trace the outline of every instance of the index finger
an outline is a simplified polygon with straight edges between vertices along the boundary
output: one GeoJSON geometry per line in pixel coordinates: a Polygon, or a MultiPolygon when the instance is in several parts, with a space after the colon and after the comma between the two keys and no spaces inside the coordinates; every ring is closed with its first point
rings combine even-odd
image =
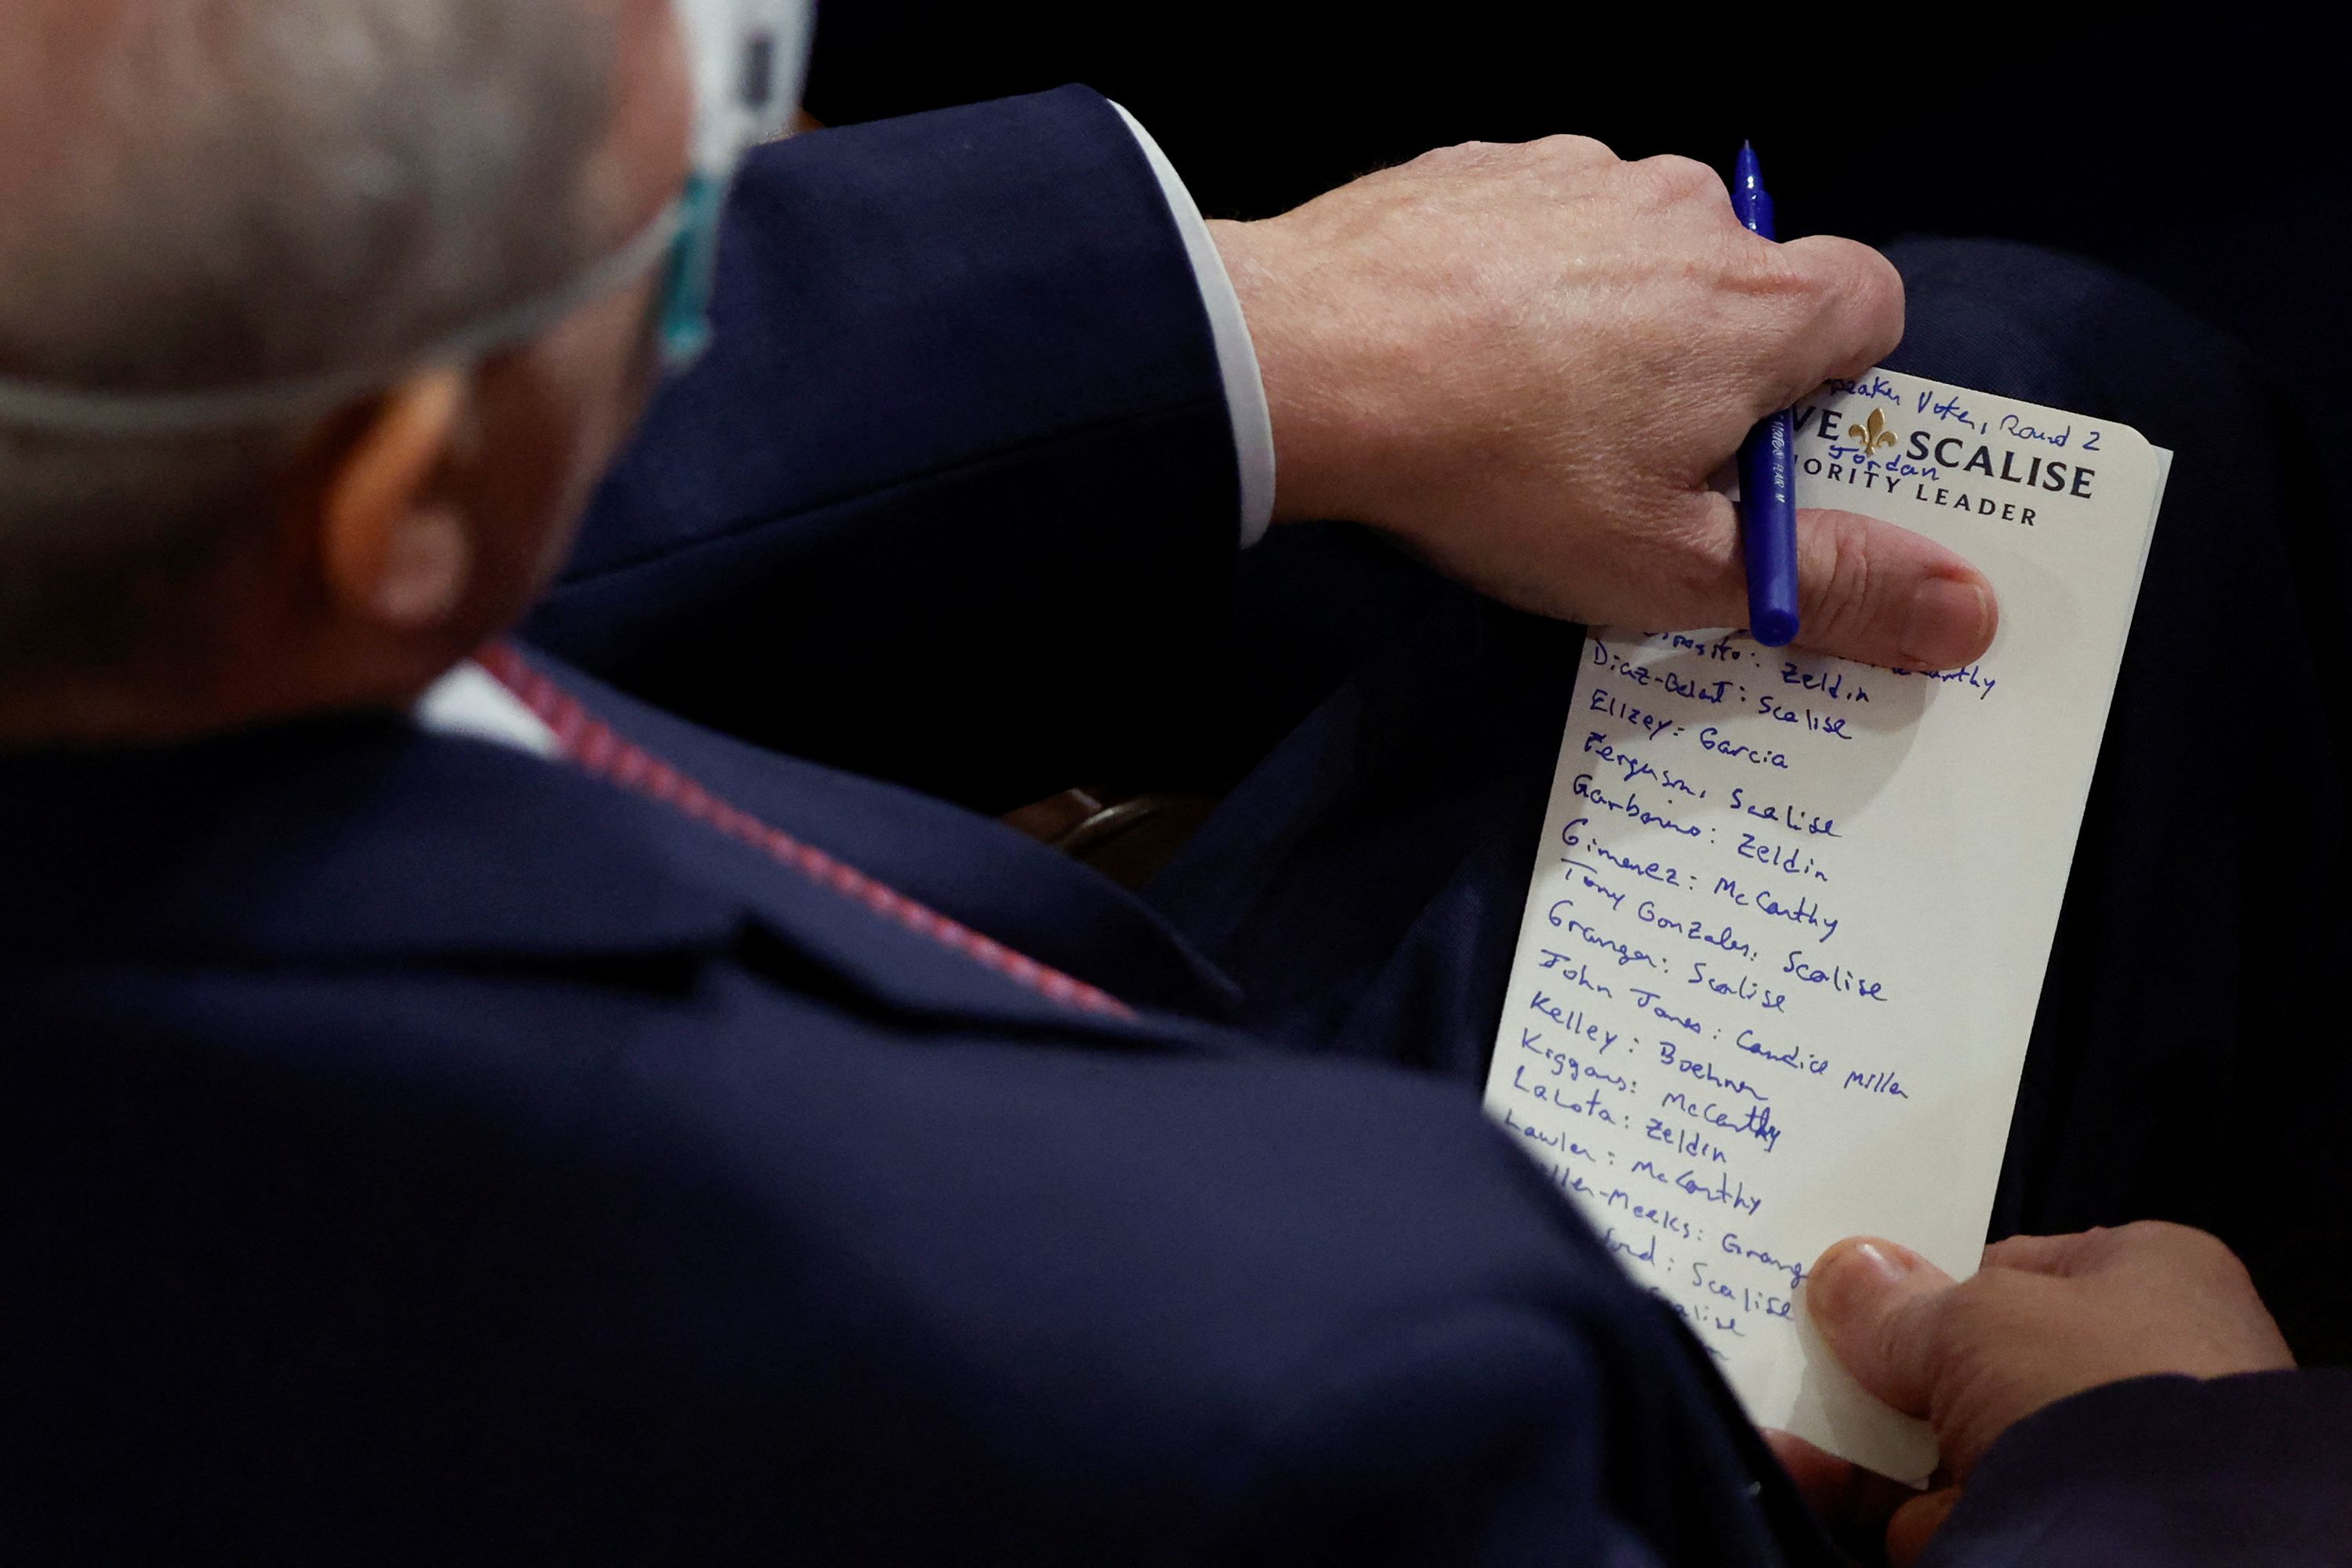
{"type": "Polygon", "coordinates": [[[1853,378],[1878,364],[1902,341],[1906,317],[1905,287],[1899,272],[1883,254],[1857,242],[1832,236],[1811,236],[1778,245],[1778,261],[1793,276],[1807,304],[1806,317],[1780,358],[1772,390],[1777,399],[1766,412],[1777,412],[1832,378],[1853,378]]]}

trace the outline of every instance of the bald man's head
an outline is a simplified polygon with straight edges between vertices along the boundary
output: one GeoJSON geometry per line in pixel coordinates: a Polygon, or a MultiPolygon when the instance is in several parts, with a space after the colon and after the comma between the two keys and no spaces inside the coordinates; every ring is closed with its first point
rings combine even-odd
{"type": "MultiPolygon", "coordinates": [[[[671,114],[673,144],[649,159],[614,129],[631,92],[623,46],[667,0],[12,0],[0,9],[0,379],[111,392],[209,392],[402,363],[457,329],[559,287],[613,249],[674,194],[683,119],[671,114]]],[[[243,532],[261,529],[318,421],[211,435],[132,439],[12,430],[0,412],[0,682],[129,657],[141,646],[188,636],[194,607],[173,596],[243,532]]]]}

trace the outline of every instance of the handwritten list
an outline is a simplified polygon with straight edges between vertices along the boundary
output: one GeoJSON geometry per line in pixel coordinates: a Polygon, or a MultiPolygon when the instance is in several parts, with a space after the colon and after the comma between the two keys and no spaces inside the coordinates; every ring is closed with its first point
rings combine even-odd
{"type": "Polygon", "coordinates": [[[1984,570],[2000,599],[2001,630],[1986,658],[1966,669],[1920,676],[1760,646],[1743,634],[1597,629],[1588,637],[1492,1063],[1486,1105],[1581,1209],[1622,1263],[1677,1311],[1715,1357],[1753,1415],[1892,1476],[1924,1479],[1936,1458],[1927,1430],[1865,1395],[1817,1342],[1801,1306],[1807,1268],[1830,1242],[1858,1232],[1891,1236],[1963,1278],[1978,1265],[2037,996],[2169,457],[2126,428],[1885,372],[1828,387],[1798,409],[1800,504],[1856,510],[1944,541],[1984,570]]]}

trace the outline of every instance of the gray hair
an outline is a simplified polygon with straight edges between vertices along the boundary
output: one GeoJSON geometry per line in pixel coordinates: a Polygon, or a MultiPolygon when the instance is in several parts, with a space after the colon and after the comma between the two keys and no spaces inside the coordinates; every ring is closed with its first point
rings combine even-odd
{"type": "MultiPolygon", "coordinates": [[[[611,5],[584,0],[9,0],[0,45],[0,160],[33,160],[0,174],[0,376],[89,390],[167,393],[234,389],[398,361],[487,314],[555,287],[593,263],[614,239],[610,216],[594,211],[593,157],[609,122],[614,30],[611,5]]],[[[105,668],[153,647],[179,647],[194,625],[190,585],[270,520],[278,488],[318,421],[310,418],[257,430],[131,437],[0,429],[0,681],[105,668]]]]}

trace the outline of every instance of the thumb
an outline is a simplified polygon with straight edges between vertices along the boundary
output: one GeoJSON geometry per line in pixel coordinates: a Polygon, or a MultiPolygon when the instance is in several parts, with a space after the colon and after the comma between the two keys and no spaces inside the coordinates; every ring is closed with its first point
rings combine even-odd
{"type": "Polygon", "coordinates": [[[1955,1282],[1938,1268],[1907,1248],[1876,1238],[1852,1238],[1833,1245],[1816,1264],[1803,1289],[1808,1310],[1833,1353],[1866,1389],[1898,1410],[1921,1418],[1928,1415],[1935,1380],[1937,1319],[1955,1282]]]}
{"type": "Polygon", "coordinates": [[[1981,657],[1991,643],[1999,616],[1990,584],[1958,554],[1911,531],[1843,510],[1811,510],[1799,512],[1797,531],[1801,621],[1799,647],[1879,666],[1941,669],[1964,665],[1981,657]]]}

